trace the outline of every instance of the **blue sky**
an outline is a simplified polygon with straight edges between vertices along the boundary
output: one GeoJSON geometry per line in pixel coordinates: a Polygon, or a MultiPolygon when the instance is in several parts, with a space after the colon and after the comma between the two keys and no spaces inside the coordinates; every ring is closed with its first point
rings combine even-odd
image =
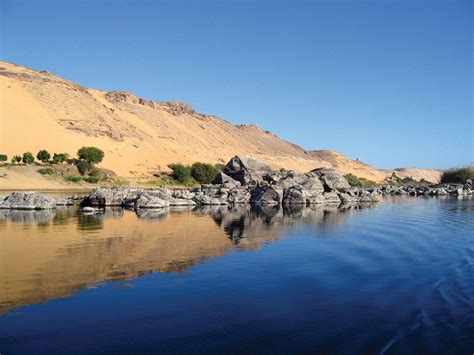
{"type": "Polygon", "coordinates": [[[1,59],[25,66],[46,70],[89,87],[111,90],[126,90],[145,98],[160,101],[185,101],[200,112],[217,115],[234,123],[254,123],[308,149],[333,149],[381,168],[408,166],[443,168],[473,161],[472,41],[473,9],[471,1],[398,1],[394,0],[366,1],[205,1],[99,1],[0,0],[1,24],[1,59]]]}

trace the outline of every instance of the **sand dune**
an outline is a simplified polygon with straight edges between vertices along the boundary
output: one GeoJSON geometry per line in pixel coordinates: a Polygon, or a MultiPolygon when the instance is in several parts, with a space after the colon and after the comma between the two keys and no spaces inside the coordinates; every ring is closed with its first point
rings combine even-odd
{"type": "MultiPolygon", "coordinates": [[[[198,161],[213,163],[224,163],[237,154],[251,155],[270,164],[276,169],[282,168],[304,171],[323,166],[334,167],[345,173],[349,173],[375,181],[382,181],[390,172],[377,170],[367,164],[352,160],[334,151],[306,151],[302,148],[254,125],[234,125],[218,117],[195,112],[191,107],[183,103],[156,102],[145,100],[127,92],[112,92],[90,89],[43,71],[37,71],[5,62],[0,62],[0,152],[11,156],[28,150],[35,153],[40,149],[44,148],[52,152],[67,152],[74,156],[78,148],[85,145],[97,146],[105,151],[106,155],[102,166],[113,170],[122,176],[149,176],[158,171],[166,170],[167,165],[174,162],[189,164],[198,161]]],[[[424,176],[425,169],[417,169],[417,175],[424,176]]],[[[431,180],[436,173],[428,171],[431,180]]]]}

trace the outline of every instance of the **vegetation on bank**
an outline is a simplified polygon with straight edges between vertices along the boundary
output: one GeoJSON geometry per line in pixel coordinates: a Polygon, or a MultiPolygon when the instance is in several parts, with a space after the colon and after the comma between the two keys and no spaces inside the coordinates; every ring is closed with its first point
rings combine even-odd
{"type": "Polygon", "coordinates": [[[402,178],[398,176],[397,176],[395,172],[393,172],[391,176],[387,178],[386,179],[386,183],[390,185],[426,185],[433,184],[433,183],[422,178],[422,179],[418,181],[412,177],[411,176],[407,176],[402,178]]]}
{"type": "Polygon", "coordinates": [[[375,182],[364,178],[360,178],[352,174],[346,174],[348,175],[344,175],[351,187],[355,187],[366,188],[375,187],[379,185],[375,182]]]}
{"type": "Polygon", "coordinates": [[[224,166],[223,164],[217,164],[213,165],[208,163],[196,162],[190,166],[179,163],[175,163],[168,165],[171,171],[167,173],[159,173],[157,179],[151,179],[141,183],[143,185],[153,187],[174,187],[181,186],[185,187],[196,186],[202,184],[208,184],[212,182],[218,173],[219,173],[223,170],[224,166]]]}
{"type": "Polygon", "coordinates": [[[474,165],[470,164],[472,165],[467,165],[463,166],[455,167],[443,171],[441,178],[441,183],[457,183],[464,184],[469,179],[474,180],[474,165]]]}
{"type": "MultiPolygon", "coordinates": [[[[51,154],[48,150],[42,149],[37,152],[36,156],[31,152],[27,151],[20,155],[14,155],[10,160],[13,165],[22,163],[26,165],[36,164],[35,159],[40,162],[43,167],[37,170],[40,175],[61,176],[67,181],[76,183],[82,180],[88,183],[95,184],[100,181],[104,181],[110,178],[109,171],[97,168],[95,165],[101,162],[105,155],[101,149],[94,147],[82,147],[77,152],[77,158],[70,159],[69,154],[63,152],[51,154]],[[78,169],[60,168],[64,163],[75,166],[78,169]]],[[[4,162],[8,161],[8,156],[4,154],[0,154],[0,162],[4,162]]]]}

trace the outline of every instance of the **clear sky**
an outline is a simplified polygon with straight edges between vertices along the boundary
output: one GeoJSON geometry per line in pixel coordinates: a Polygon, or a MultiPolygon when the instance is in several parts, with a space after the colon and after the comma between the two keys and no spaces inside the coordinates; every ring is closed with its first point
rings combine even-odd
{"type": "Polygon", "coordinates": [[[234,123],[254,123],[308,149],[333,149],[381,168],[412,166],[443,168],[473,161],[473,82],[472,61],[473,1],[398,1],[394,0],[364,1],[351,0],[341,1],[205,1],[146,1],[0,0],[1,24],[1,59],[37,69],[44,69],[89,87],[110,90],[125,90],[145,98],[160,101],[185,101],[200,112],[217,115],[234,123]]]}

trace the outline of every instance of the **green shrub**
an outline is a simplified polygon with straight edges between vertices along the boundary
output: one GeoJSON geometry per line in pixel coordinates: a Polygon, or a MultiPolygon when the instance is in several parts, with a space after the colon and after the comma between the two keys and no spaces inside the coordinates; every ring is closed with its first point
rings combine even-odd
{"type": "Polygon", "coordinates": [[[88,177],[84,177],[83,180],[89,183],[93,184],[98,183],[99,179],[98,177],[94,176],[86,176],[88,177]]]}
{"type": "Polygon", "coordinates": [[[101,173],[101,170],[100,169],[96,167],[92,167],[89,172],[89,176],[100,177],[101,173]]]}
{"type": "Polygon", "coordinates": [[[360,178],[352,174],[346,174],[348,175],[344,175],[344,176],[352,187],[358,187],[365,188],[374,187],[378,184],[372,181],[371,181],[364,178],[360,178]]]}
{"type": "Polygon", "coordinates": [[[217,174],[216,175],[224,170],[225,166],[224,164],[218,163],[219,164],[215,164],[215,168],[217,172],[217,174]]]}
{"type": "Polygon", "coordinates": [[[417,183],[417,181],[410,176],[409,176],[402,178],[400,181],[400,183],[407,184],[417,183]]]}
{"type": "Polygon", "coordinates": [[[79,158],[79,159],[84,160],[92,164],[100,163],[103,159],[104,157],[104,153],[101,149],[94,147],[83,147],[78,150],[77,154],[79,158]]]}
{"type": "Polygon", "coordinates": [[[6,161],[8,160],[8,156],[4,154],[0,154],[0,161],[6,161]]]}
{"type": "Polygon", "coordinates": [[[441,178],[441,183],[465,183],[467,179],[474,180],[474,165],[468,165],[464,166],[456,167],[443,171],[441,178]]]}
{"type": "Polygon", "coordinates": [[[196,162],[191,167],[191,174],[193,178],[197,181],[202,184],[207,184],[211,183],[214,178],[218,173],[216,169],[213,165],[204,163],[196,162]]]}
{"type": "Polygon", "coordinates": [[[69,156],[67,153],[54,153],[53,156],[53,162],[57,164],[61,164],[67,160],[69,156]]]}
{"type": "Polygon", "coordinates": [[[14,155],[12,159],[11,160],[12,164],[19,163],[22,161],[22,157],[18,155],[14,155]]]}
{"type": "Polygon", "coordinates": [[[79,176],[70,176],[66,177],[66,180],[70,182],[75,182],[75,183],[80,181],[81,179],[81,177],[79,176]]]}
{"type": "Polygon", "coordinates": [[[171,164],[167,166],[173,171],[170,175],[173,178],[179,182],[183,184],[188,184],[191,178],[191,171],[190,167],[177,163],[178,164],[171,164]]]}
{"type": "Polygon", "coordinates": [[[37,171],[37,172],[43,175],[53,175],[55,171],[53,170],[55,169],[49,168],[42,168],[38,170],[37,171]]]}
{"type": "Polygon", "coordinates": [[[88,172],[93,168],[93,165],[89,162],[85,160],[77,160],[75,164],[76,164],[77,167],[79,172],[81,175],[85,175],[88,172]]]}
{"type": "Polygon", "coordinates": [[[37,156],[36,156],[38,160],[43,162],[43,163],[47,162],[50,158],[51,156],[49,152],[45,150],[40,150],[37,154],[37,156]]]}
{"type": "Polygon", "coordinates": [[[34,157],[32,153],[30,152],[24,152],[23,155],[22,159],[23,163],[28,164],[32,164],[34,161],[34,157]]]}

